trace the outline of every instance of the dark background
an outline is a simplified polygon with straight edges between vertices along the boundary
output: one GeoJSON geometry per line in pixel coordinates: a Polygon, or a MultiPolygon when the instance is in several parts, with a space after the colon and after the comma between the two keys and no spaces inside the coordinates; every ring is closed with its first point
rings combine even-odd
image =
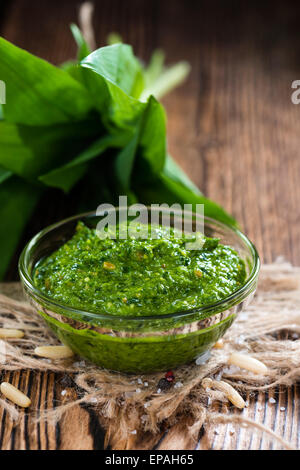
{"type": "MultiPolygon", "coordinates": [[[[124,41],[132,44],[137,55],[146,61],[155,47],[164,48],[169,63],[184,59],[191,63],[192,71],[187,82],[164,100],[168,115],[168,140],[171,153],[205,194],[221,204],[238,219],[243,229],[256,244],[264,262],[270,262],[280,255],[295,263],[300,263],[300,133],[300,107],[291,103],[291,81],[300,78],[300,5],[295,2],[278,2],[151,0],[104,0],[95,2],[94,26],[98,46],[104,45],[108,34],[113,31],[120,33],[124,41]]],[[[17,45],[56,64],[75,56],[76,48],[68,26],[77,20],[79,2],[63,0],[57,1],[2,0],[0,6],[0,34],[17,45]]],[[[16,265],[18,254],[29,237],[46,225],[74,212],[75,192],[67,197],[58,192],[55,198],[49,199],[46,194],[29,225],[7,276],[9,280],[17,278],[16,265]]]]}

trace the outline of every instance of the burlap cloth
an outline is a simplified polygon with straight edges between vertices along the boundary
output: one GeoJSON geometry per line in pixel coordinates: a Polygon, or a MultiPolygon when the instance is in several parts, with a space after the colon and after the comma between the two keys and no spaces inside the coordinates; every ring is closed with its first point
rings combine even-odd
{"type": "MultiPolygon", "coordinates": [[[[141,376],[128,376],[103,370],[77,358],[65,361],[51,361],[34,356],[34,350],[37,346],[58,344],[57,340],[47,328],[42,320],[34,312],[30,305],[21,300],[15,300],[10,296],[0,295],[0,327],[21,329],[25,331],[24,339],[18,340],[0,341],[0,371],[30,369],[40,371],[53,371],[68,374],[78,393],[78,399],[46,411],[42,416],[38,410],[32,410],[38,419],[59,420],[64,412],[76,404],[85,403],[95,408],[106,431],[106,443],[114,448],[125,449],[130,447],[130,441],[135,436],[146,432],[154,434],[169,428],[184,418],[186,423],[185,430],[196,443],[201,429],[207,425],[230,422],[234,426],[248,426],[266,434],[284,448],[295,448],[267,427],[245,417],[243,412],[233,413],[232,407],[226,413],[215,412],[214,402],[228,400],[221,392],[202,389],[201,382],[204,377],[213,377],[224,380],[233,385],[243,396],[249,391],[254,393],[271,389],[281,384],[288,386],[296,382],[300,376],[300,270],[279,258],[274,264],[262,266],[258,290],[254,300],[247,310],[242,312],[224,337],[224,347],[220,349],[213,349],[210,357],[206,363],[201,365],[194,363],[175,370],[175,380],[171,388],[165,392],[158,393],[158,380],[164,376],[163,373],[141,376]],[[264,362],[270,369],[269,375],[259,376],[226,364],[229,354],[235,351],[244,352],[264,362]]],[[[18,420],[19,414],[18,409],[1,396],[0,406],[5,407],[12,419],[18,420]]]]}

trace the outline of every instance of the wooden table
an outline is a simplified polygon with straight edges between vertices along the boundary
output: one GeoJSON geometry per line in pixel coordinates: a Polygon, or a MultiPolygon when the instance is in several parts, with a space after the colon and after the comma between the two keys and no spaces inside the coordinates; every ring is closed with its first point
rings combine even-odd
{"type": "MultiPolygon", "coordinates": [[[[241,2],[136,0],[127,2],[105,0],[96,2],[94,23],[98,45],[103,45],[108,32],[118,31],[125,41],[131,43],[140,57],[147,59],[152,48],[161,47],[166,51],[169,63],[186,58],[192,65],[192,72],[187,83],[164,100],[168,115],[168,140],[171,153],[206,195],[220,203],[239,220],[244,230],[255,243],[264,261],[269,263],[281,254],[295,264],[300,264],[300,164],[299,151],[300,107],[291,103],[291,82],[300,78],[300,38],[299,33],[300,5],[294,6],[275,1],[259,3],[241,2]]],[[[75,55],[75,47],[67,25],[77,19],[76,3],[67,1],[11,0],[0,5],[0,32],[5,38],[26,49],[57,64],[75,55]]],[[[26,413],[20,427],[13,427],[5,413],[0,412],[0,449],[101,449],[103,445],[103,433],[96,414],[78,407],[56,426],[34,423],[26,413]]],[[[299,428],[299,389],[295,387],[288,390],[280,389],[280,401],[288,407],[284,417],[268,408],[262,415],[252,398],[247,412],[249,416],[267,423],[276,430],[291,429],[296,435],[299,428]]],[[[6,377],[30,391],[34,404],[41,408],[54,405],[62,387],[60,377],[50,374],[19,372],[6,377]]],[[[198,449],[266,448],[266,442],[242,430],[232,441],[224,437],[224,433],[202,432],[198,449]]],[[[37,212],[25,235],[24,240],[39,228],[72,212],[71,201],[65,197],[57,210],[57,205],[49,207],[47,214],[37,212]]],[[[158,443],[152,439],[144,441],[144,448],[153,448],[156,444],[161,449],[194,447],[180,431],[180,423],[158,443]]],[[[15,260],[8,274],[8,280],[16,279],[15,260]]],[[[264,407],[268,397],[258,396],[259,403],[264,407]]]]}

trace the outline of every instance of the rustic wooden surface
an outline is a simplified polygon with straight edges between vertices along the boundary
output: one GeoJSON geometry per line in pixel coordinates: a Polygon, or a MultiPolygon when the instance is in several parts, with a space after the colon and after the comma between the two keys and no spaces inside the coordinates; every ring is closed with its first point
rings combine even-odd
{"type": "MultiPolygon", "coordinates": [[[[299,147],[300,107],[291,103],[291,82],[300,78],[300,39],[299,32],[300,4],[281,2],[253,2],[179,1],[120,1],[104,0],[96,3],[94,24],[98,46],[104,44],[107,34],[112,31],[120,32],[124,40],[132,44],[140,57],[147,59],[153,47],[163,47],[170,63],[184,58],[192,63],[192,72],[187,83],[164,100],[168,114],[168,138],[170,151],[205,194],[220,203],[239,220],[244,230],[255,243],[264,261],[269,263],[281,254],[295,264],[300,264],[300,168],[299,147]]],[[[77,18],[77,2],[12,0],[0,3],[0,34],[16,44],[57,64],[73,56],[76,50],[67,26],[77,18]]],[[[103,433],[97,417],[93,412],[78,407],[56,426],[35,423],[25,410],[21,427],[14,427],[6,414],[0,410],[0,449],[101,449],[103,445],[103,433]]],[[[246,415],[266,424],[299,447],[300,412],[299,386],[288,390],[283,388],[274,392],[277,402],[275,406],[268,406],[268,396],[249,397],[249,407],[243,411],[246,415]]],[[[36,408],[50,407],[61,399],[60,392],[63,388],[60,377],[50,374],[22,372],[4,375],[6,379],[28,391],[36,408]]],[[[202,429],[198,449],[254,449],[277,448],[273,444],[244,428],[232,436],[229,427],[202,429]]],[[[185,423],[179,423],[167,434],[153,438],[146,436],[137,448],[190,449],[196,445],[186,440],[185,423]]],[[[37,213],[25,235],[25,239],[42,226],[72,212],[72,201],[63,197],[60,204],[50,204],[46,213],[37,213]]],[[[8,280],[16,279],[15,261],[8,275],[8,280]]]]}

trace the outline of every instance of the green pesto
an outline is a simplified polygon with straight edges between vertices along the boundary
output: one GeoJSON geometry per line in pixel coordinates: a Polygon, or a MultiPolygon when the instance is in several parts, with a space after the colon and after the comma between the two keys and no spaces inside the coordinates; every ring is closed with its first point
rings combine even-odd
{"type": "Polygon", "coordinates": [[[246,276],[245,264],[233,248],[220,244],[217,239],[208,238],[198,234],[197,239],[202,241],[202,248],[195,250],[187,249],[185,237],[178,238],[178,231],[159,226],[152,227],[152,238],[144,239],[130,237],[126,239],[99,239],[95,229],[89,228],[80,221],[72,238],[51,255],[41,260],[35,269],[34,278],[35,285],[46,295],[62,303],[96,313],[123,316],[144,316],[164,314],[192,309],[220,301],[238,289],[244,284],[246,276]]]}
{"type": "MultiPolygon", "coordinates": [[[[199,240],[201,248],[189,251],[186,238],[178,238],[178,232],[157,226],[152,227],[152,237],[146,239],[134,238],[120,239],[118,229],[116,239],[100,239],[95,230],[89,228],[80,222],[73,237],[55,252],[40,261],[34,270],[34,283],[43,293],[61,303],[87,311],[102,314],[90,321],[95,325],[130,334],[113,335],[87,327],[78,329],[72,322],[62,322],[41,310],[39,312],[61,341],[70,346],[75,353],[105,368],[124,372],[141,373],[170,369],[193,360],[213,346],[235,319],[235,312],[214,325],[187,333],[181,327],[187,323],[198,321],[202,315],[196,311],[191,316],[169,317],[162,318],[158,315],[184,311],[216,302],[227,297],[245,283],[246,273],[245,265],[233,248],[223,245],[217,240],[198,234],[188,241],[199,240]],[[151,316],[145,321],[137,319],[134,328],[138,335],[130,336],[133,327],[130,317],[151,316]],[[171,333],[178,327],[177,333],[171,333]]],[[[82,311],[79,321],[90,323],[82,311]]],[[[63,307],[56,312],[64,315],[63,307]]]]}

